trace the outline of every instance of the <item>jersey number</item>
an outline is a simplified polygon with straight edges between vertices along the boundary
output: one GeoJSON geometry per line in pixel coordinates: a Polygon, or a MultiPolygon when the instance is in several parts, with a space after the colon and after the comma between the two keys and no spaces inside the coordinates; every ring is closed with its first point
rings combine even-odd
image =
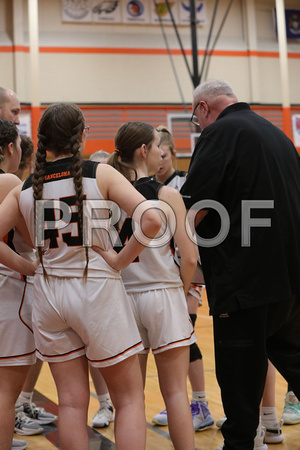
{"type": "MultiPolygon", "coordinates": [[[[63,230],[58,230],[57,228],[45,229],[44,232],[44,240],[50,239],[49,247],[50,249],[59,248],[58,239],[61,233],[61,238],[64,243],[71,247],[78,246],[82,246],[82,233],[79,228],[78,217],[78,212],[71,212],[71,219],[68,224],[72,223],[76,224],[76,230],[75,234],[70,232],[63,232],[63,230]]],[[[55,222],[56,218],[57,210],[53,208],[45,208],[45,215],[44,219],[46,224],[49,221],[55,222]]],[[[70,207],[76,205],[76,196],[72,195],[74,196],[62,197],[58,201],[63,202],[70,207]]],[[[63,211],[59,210],[59,219],[61,219],[63,211]]],[[[83,197],[86,198],[86,196],[83,197]]]]}

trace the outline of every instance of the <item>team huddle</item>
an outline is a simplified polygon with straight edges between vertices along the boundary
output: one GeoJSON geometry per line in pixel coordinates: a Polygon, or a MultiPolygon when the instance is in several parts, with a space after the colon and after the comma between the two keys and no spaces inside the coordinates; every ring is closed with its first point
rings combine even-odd
{"type": "MultiPolygon", "coordinates": [[[[160,386],[166,409],[153,417],[153,423],[168,426],[175,450],[195,450],[194,432],[211,427],[214,423],[207,405],[204,382],[192,382],[192,398],[189,402],[186,379],[193,373],[203,374],[203,362],[194,329],[204,281],[199,258],[199,248],[214,327],[216,374],[221,390],[225,416],[221,427],[225,450],[266,450],[272,432],[282,441],[281,425],[277,418],[262,428],[259,416],[269,359],[283,375],[295,393],[299,397],[300,243],[295,230],[299,230],[300,170],[299,157],[291,141],[278,129],[252,112],[247,103],[239,103],[230,86],[222,80],[212,80],[197,87],[194,92],[192,121],[202,130],[187,174],[173,169],[170,176],[163,176],[163,159],[172,158],[172,150],[163,148],[168,130],[142,122],[125,122],[115,135],[115,148],[105,164],[81,159],[89,130],[81,109],[73,103],[56,103],[47,107],[39,122],[34,167],[24,183],[15,175],[21,160],[21,137],[12,117],[0,118],[0,167],[1,171],[0,250],[1,334],[12,339],[1,339],[0,392],[6,403],[6,420],[0,421],[0,449],[26,449],[26,442],[12,438],[16,427],[16,405],[31,367],[44,361],[49,364],[57,389],[59,401],[58,425],[60,449],[89,450],[87,418],[89,400],[89,372],[104,390],[102,396],[111,413],[102,424],[98,411],[92,422],[105,427],[113,418],[116,447],[121,450],[146,449],[146,426],[144,392],[149,350],[154,354],[160,386]],[[218,204],[226,213],[230,226],[221,240],[219,233],[221,214],[214,207],[218,204]],[[244,209],[246,204],[259,211],[243,228],[244,209]],[[241,394],[247,401],[244,407],[239,401],[241,394]],[[192,214],[192,222],[186,219],[188,209],[192,214]],[[252,242],[242,245],[246,234],[252,242]],[[240,425],[247,416],[247,428],[240,425]],[[282,284],[274,286],[280,275],[282,284]]],[[[0,91],[1,115],[5,109],[1,95],[15,100],[13,91],[0,91]]]]}

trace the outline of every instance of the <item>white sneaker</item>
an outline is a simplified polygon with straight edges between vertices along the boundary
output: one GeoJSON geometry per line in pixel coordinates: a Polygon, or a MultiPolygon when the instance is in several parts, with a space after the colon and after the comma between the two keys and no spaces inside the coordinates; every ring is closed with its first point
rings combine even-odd
{"type": "Polygon", "coordinates": [[[193,419],[194,430],[197,431],[202,431],[213,426],[214,422],[213,418],[212,418],[206,402],[196,401],[197,400],[192,400],[190,407],[191,407],[191,411],[193,419]]]}
{"type": "Polygon", "coordinates": [[[114,421],[114,417],[113,408],[112,406],[105,406],[103,407],[98,409],[98,410],[95,414],[92,420],[92,426],[97,428],[101,428],[108,427],[110,423],[110,422],[114,421]]]}
{"type": "Polygon", "coordinates": [[[299,423],[300,421],[300,402],[292,391],[290,391],[286,393],[284,408],[281,418],[284,424],[290,424],[290,425],[299,423]]]}
{"type": "Polygon", "coordinates": [[[23,450],[27,448],[27,446],[28,446],[26,441],[13,439],[12,444],[12,450],[23,450]]]}
{"type": "Polygon", "coordinates": [[[274,444],[281,443],[284,439],[284,434],[283,436],[282,431],[281,424],[282,426],[282,421],[278,421],[270,426],[270,424],[268,424],[268,421],[264,421],[262,417],[262,424],[266,429],[264,442],[268,444],[274,444]]]}
{"type": "Polygon", "coordinates": [[[255,438],[254,441],[254,450],[268,450],[268,446],[264,443],[265,437],[265,427],[261,426],[260,425],[257,429],[257,433],[255,438]]]}
{"type": "MultiPolygon", "coordinates": [[[[254,442],[254,450],[268,450],[268,447],[265,443],[264,445],[265,431],[265,427],[258,426],[257,433],[254,442]]],[[[223,450],[224,447],[222,445],[215,450],[223,450]]],[[[223,422],[226,420],[226,417],[225,420],[223,422]]]]}
{"type": "Polygon", "coordinates": [[[168,422],[167,413],[166,409],[160,413],[156,414],[152,419],[152,423],[156,425],[164,426],[168,425],[168,422]]]}
{"type": "Polygon", "coordinates": [[[43,433],[44,429],[38,423],[34,422],[26,416],[24,412],[17,412],[15,416],[15,424],[14,431],[16,434],[23,435],[34,435],[43,433]]]}
{"type": "Polygon", "coordinates": [[[57,416],[51,413],[47,412],[44,408],[38,407],[33,403],[29,403],[24,403],[22,404],[23,410],[27,417],[28,417],[33,421],[37,423],[45,425],[48,424],[53,423],[57,418],[57,416]]]}
{"type": "Polygon", "coordinates": [[[216,422],[216,426],[219,428],[221,428],[223,424],[226,420],[228,418],[224,417],[220,419],[216,422]]]}

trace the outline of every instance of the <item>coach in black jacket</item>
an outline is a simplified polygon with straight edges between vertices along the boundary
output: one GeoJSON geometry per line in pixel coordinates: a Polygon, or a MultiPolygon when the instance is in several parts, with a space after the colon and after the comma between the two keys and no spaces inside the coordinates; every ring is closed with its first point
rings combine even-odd
{"type": "Polygon", "coordinates": [[[225,450],[253,450],[253,443],[259,421],[259,406],[263,391],[269,358],[278,370],[291,385],[296,395],[300,398],[300,160],[294,145],[283,132],[268,121],[254,113],[246,103],[239,103],[229,84],[221,80],[213,80],[202,83],[195,89],[193,101],[193,121],[198,123],[202,131],[192,158],[186,182],[181,190],[188,209],[199,211],[196,215],[196,234],[206,283],[210,312],[213,316],[215,348],[216,374],[221,390],[224,409],[227,419],[222,428],[225,450]]]}

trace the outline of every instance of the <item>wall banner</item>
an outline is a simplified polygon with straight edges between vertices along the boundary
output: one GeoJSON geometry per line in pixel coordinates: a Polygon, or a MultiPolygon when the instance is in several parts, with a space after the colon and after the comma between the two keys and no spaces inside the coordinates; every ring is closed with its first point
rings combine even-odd
{"type": "MultiPolygon", "coordinates": [[[[300,10],[290,9],[285,9],[286,34],[287,39],[299,39],[300,37],[300,10]]],[[[276,36],[278,35],[277,26],[276,12],[276,8],[274,8],[274,21],[276,36]]]]}
{"type": "Polygon", "coordinates": [[[146,24],[150,22],[150,17],[149,0],[122,0],[122,21],[125,23],[146,24]]]}
{"type": "Polygon", "coordinates": [[[20,118],[20,124],[17,126],[20,134],[23,134],[28,136],[31,137],[31,131],[32,126],[31,121],[31,113],[22,113],[21,111],[20,118]]]}
{"type": "MultiPolygon", "coordinates": [[[[160,22],[167,24],[172,25],[172,19],[166,2],[164,1],[156,0],[156,6],[154,6],[154,1],[152,4],[152,16],[151,14],[152,19],[151,23],[154,24],[160,24],[160,22]]],[[[177,25],[178,23],[178,2],[172,1],[167,2],[169,3],[170,9],[174,20],[177,25]]]]}
{"type": "Polygon", "coordinates": [[[69,0],[62,0],[62,20],[66,22],[92,22],[92,13],[91,4],[90,0],[83,0],[79,1],[69,0]]]}
{"type": "Polygon", "coordinates": [[[122,20],[121,2],[118,0],[104,0],[100,1],[94,0],[92,3],[92,22],[116,23],[120,23],[122,20]]]}
{"type": "Polygon", "coordinates": [[[300,147],[300,115],[292,115],[293,136],[295,148],[296,147],[300,147]]]}
{"type": "MultiPolygon", "coordinates": [[[[190,25],[190,4],[189,0],[184,0],[179,2],[179,24],[182,25],[190,25]]],[[[204,1],[195,0],[196,18],[197,24],[201,25],[205,25],[207,22],[206,6],[204,1]]]]}
{"type": "MultiPolygon", "coordinates": [[[[172,25],[172,18],[165,0],[156,0],[156,6],[153,0],[62,0],[62,22],[85,23],[111,23],[152,24],[159,25],[161,21],[165,24],[172,25]]],[[[177,25],[190,25],[190,7],[189,0],[169,0],[169,4],[174,20],[177,25]]],[[[195,0],[196,14],[197,23],[200,25],[205,25],[207,21],[205,0],[195,0]]]]}
{"type": "Polygon", "coordinates": [[[300,38],[300,10],[286,9],[285,12],[286,22],[287,38],[290,39],[300,38]]]}

